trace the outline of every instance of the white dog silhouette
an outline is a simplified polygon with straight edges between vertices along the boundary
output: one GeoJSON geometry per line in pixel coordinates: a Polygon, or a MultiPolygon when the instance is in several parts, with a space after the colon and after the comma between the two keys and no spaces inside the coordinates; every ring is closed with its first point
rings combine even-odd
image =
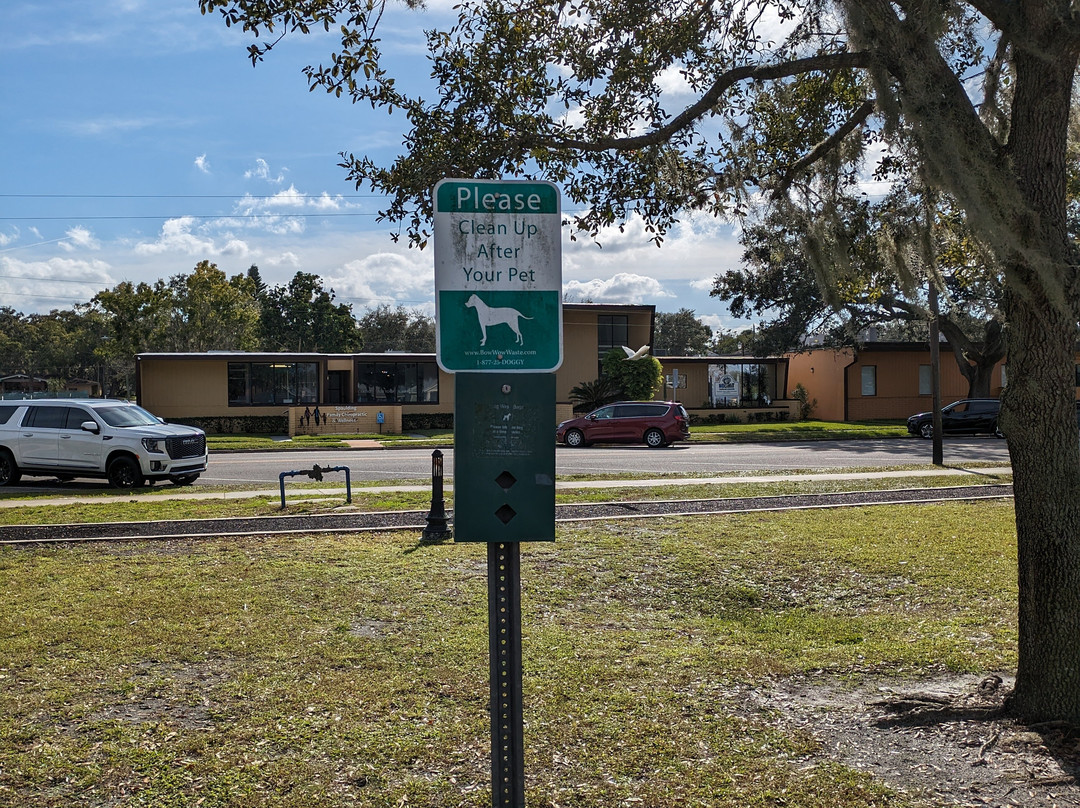
{"type": "Polygon", "coordinates": [[[492,325],[505,324],[509,326],[515,335],[516,339],[516,344],[523,345],[523,338],[519,326],[519,319],[535,319],[522,314],[515,309],[507,307],[490,307],[476,295],[472,294],[466,302],[466,307],[472,308],[476,311],[482,335],[480,344],[481,348],[486,344],[487,328],[492,325]]]}

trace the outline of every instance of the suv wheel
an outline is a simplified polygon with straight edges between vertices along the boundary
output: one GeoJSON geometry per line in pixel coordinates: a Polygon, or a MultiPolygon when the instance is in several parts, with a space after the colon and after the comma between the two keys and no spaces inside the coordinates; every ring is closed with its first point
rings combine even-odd
{"type": "Polygon", "coordinates": [[[644,436],[644,440],[647,445],[652,448],[658,448],[666,445],[666,440],[662,431],[658,429],[649,429],[644,436]]]}
{"type": "Polygon", "coordinates": [[[931,439],[933,436],[933,424],[929,422],[923,424],[920,428],[920,435],[925,439],[931,439]]]}
{"type": "Polygon", "coordinates": [[[584,434],[579,430],[575,429],[571,429],[564,435],[564,441],[567,446],[577,448],[585,446],[584,434]]]}
{"type": "Polygon", "coordinates": [[[113,487],[121,489],[131,489],[141,487],[145,481],[138,463],[133,459],[126,456],[121,456],[112,461],[108,468],[108,480],[113,487]]]}
{"type": "Polygon", "coordinates": [[[21,478],[21,472],[16,464],[12,455],[7,450],[0,450],[0,486],[14,485],[18,483],[21,478]]]}

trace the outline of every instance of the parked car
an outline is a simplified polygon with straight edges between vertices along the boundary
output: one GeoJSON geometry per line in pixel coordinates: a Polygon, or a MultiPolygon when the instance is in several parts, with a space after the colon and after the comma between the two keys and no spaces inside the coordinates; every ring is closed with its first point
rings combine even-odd
{"type": "Polygon", "coordinates": [[[208,459],[205,432],[189,426],[170,425],[138,406],[120,400],[41,399],[22,401],[0,401],[0,486],[16,484],[23,476],[52,476],[64,481],[79,477],[105,478],[115,487],[124,489],[139,488],[146,481],[168,480],[178,485],[191,484],[206,470],[208,459]]]}
{"type": "MultiPolygon", "coordinates": [[[[943,434],[991,434],[1001,438],[1005,437],[998,428],[999,399],[963,399],[949,404],[942,408],[942,424],[943,434]]],[[[909,433],[929,439],[933,437],[933,412],[921,412],[907,418],[907,428],[909,433]]]]}
{"type": "Polygon", "coordinates": [[[556,429],[556,440],[570,447],[581,447],[596,443],[643,443],[654,448],[689,439],[689,417],[683,406],[677,402],[618,402],[601,407],[583,416],[561,422],[556,429]]]}

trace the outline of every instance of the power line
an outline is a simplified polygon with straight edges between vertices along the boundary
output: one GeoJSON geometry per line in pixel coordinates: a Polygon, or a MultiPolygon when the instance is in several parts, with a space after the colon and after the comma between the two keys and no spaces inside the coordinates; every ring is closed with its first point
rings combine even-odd
{"type": "Polygon", "coordinates": [[[199,219],[243,219],[320,218],[351,217],[376,217],[378,213],[286,213],[240,214],[219,213],[215,214],[182,214],[140,215],[90,215],[74,214],[62,216],[0,216],[0,221],[46,221],[85,220],[151,220],[184,218],[199,219]]]}
{"type": "Polygon", "coordinates": [[[3,297],[20,297],[37,299],[69,302],[77,304],[89,302],[81,299],[65,298],[60,296],[22,293],[3,291],[3,297]]]}
{"type": "Polygon", "coordinates": [[[38,276],[27,276],[0,274],[0,278],[5,279],[31,280],[46,283],[75,283],[89,285],[96,285],[104,282],[99,280],[82,280],[66,278],[58,278],[52,277],[46,278],[38,276]]]}
{"type": "MultiPolygon", "coordinates": [[[[0,193],[0,198],[86,199],[264,199],[274,199],[289,198],[288,194],[255,195],[251,194],[104,194],[36,194],[32,193],[20,194],[0,193]]],[[[335,194],[331,195],[327,193],[326,196],[337,199],[376,199],[384,197],[372,194],[351,195],[335,194]]],[[[311,196],[298,193],[291,196],[311,196]]]]}

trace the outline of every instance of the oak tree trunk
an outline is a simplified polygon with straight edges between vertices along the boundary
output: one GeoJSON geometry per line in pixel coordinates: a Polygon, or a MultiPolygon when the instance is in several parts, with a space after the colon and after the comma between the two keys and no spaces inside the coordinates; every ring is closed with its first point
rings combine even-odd
{"type": "Polygon", "coordinates": [[[1080,724],[1080,435],[1076,421],[1075,382],[1077,332],[1076,265],[1065,226],[1064,142],[1075,60],[1039,58],[1019,53],[1016,65],[1017,82],[1009,141],[1018,145],[1011,154],[1021,190],[1038,216],[1028,223],[1017,223],[1018,248],[1010,260],[1005,305],[1008,347],[1008,384],[1003,397],[1001,425],[1007,436],[1014,477],[1015,511],[1018,542],[1019,634],[1017,681],[1010,707],[1019,715],[1030,721],[1064,720],[1080,724]],[[1022,248],[1032,244],[1051,245],[1034,258],[1022,248]]]}

